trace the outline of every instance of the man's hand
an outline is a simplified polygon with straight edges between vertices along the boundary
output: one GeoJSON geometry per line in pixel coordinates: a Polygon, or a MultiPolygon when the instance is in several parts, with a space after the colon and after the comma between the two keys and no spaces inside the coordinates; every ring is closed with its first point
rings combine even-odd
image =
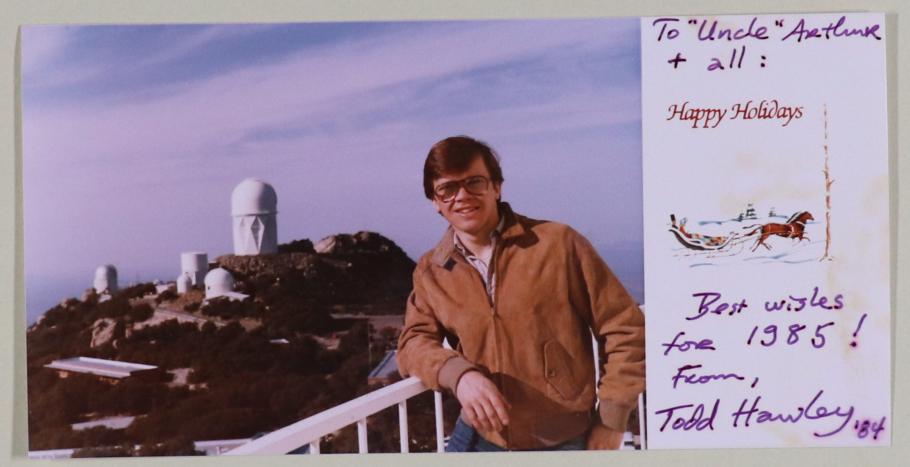
{"type": "Polygon", "coordinates": [[[499,431],[509,424],[508,411],[511,407],[491,381],[481,373],[477,371],[468,371],[461,376],[456,386],[456,396],[461,404],[466,421],[473,427],[487,431],[499,431]]]}
{"type": "Polygon", "coordinates": [[[615,450],[620,448],[624,432],[614,430],[605,426],[600,423],[595,423],[588,435],[587,442],[587,450],[615,450]]]}

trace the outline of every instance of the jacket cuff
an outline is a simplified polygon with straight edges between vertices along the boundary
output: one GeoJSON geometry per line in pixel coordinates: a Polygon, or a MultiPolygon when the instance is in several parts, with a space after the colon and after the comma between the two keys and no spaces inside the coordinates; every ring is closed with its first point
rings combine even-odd
{"type": "Polygon", "coordinates": [[[439,370],[437,377],[440,387],[445,389],[454,394],[459,380],[464,373],[471,370],[477,370],[474,365],[462,357],[456,356],[447,360],[439,370]]]}
{"type": "Polygon", "coordinates": [[[624,406],[608,400],[601,399],[599,406],[599,413],[602,424],[610,429],[621,432],[626,432],[629,417],[634,407],[624,406]]]}

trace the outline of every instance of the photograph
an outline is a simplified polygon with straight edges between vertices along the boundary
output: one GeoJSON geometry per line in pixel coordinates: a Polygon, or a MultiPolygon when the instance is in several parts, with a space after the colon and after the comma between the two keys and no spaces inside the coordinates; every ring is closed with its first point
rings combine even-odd
{"type": "Polygon", "coordinates": [[[68,24],[21,26],[22,238],[25,296],[28,457],[38,459],[90,457],[646,449],[642,124],[642,24],[640,18],[196,24],[68,24]]]}

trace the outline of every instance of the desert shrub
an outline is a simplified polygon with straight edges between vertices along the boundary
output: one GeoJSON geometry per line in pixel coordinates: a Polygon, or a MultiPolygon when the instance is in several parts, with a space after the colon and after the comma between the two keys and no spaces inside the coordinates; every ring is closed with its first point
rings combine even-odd
{"type": "Polygon", "coordinates": [[[201,308],[202,313],[208,316],[215,316],[224,319],[234,319],[252,316],[256,316],[256,305],[250,300],[245,300],[241,301],[229,299],[225,297],[219,297],[211,299],[204,305],[201,308]]]}
{"type": "Polygon", "coordinates": [[[175,291],[170,288],[160,293],[155,299],[155,302],[158,304],[162,303],[162,302],[174,300],[178,297],[175,291]]]}
{"type": "Polygon", "coordinates": [[[112,296],[115,298],[120,298],[128,300],[130,299],[137,298],[147,295],[156,293],[156,286],[152,283],[141,283],[121,289],[112,296]]]}
{"type": "Polygon", "coordinates": [[[278,254],[285,253],[299,252],[302,253],[315,253],[314,247],[312,242],[308,239],[301,239],[297,240],[294,240],[285,244],[278,244],[278,254]]]}
{"type": "Polygon", "coordinates": [[[340,351],[345,354],[355,354],[362,353],[367,350],[369,335],[371,326],[368,322],[362,321],[358,321],[353,324],[348,332],[342,336],[339,347],[340,351]]]}
{"type": "Polygon", "coordinates": [[[266,327],[273,336],[292,336],[300,334],[309,334],[322,335],[331,331],[335,323],[327,308],[319,306],[312,306],[302,305],[292,300],[283,300],[271,305],[265,313],[266,319],[266,327]]]}
{"type": "Polygon", "coordinates": [[[93,458],[116,457],[130,457],[134,455],[134,448],[128,444],[118,446],[100,447],[89,447],[76,450],[71,457],[75,458],[93,458]]]}
{"type": "Polygon", "coordinates": [[[179,435],[175,437],[158,443],[152,442],[146,442],[141,445],[137,451],[137,455],[145,457],[154,456],[187,456],[204,455],[203,452],[196,451],[192,440],[185,436],[179,435]]]}
{"type": "Polygon", "coordinates": [[[143,381],[134,377],[129,377],[107,390],[105,400],[98,400],[93,408],[97,412],[144,414],[168,400],[169,389],[164,383],[143,381]]]}
{"type": "Polygon", "coordinates": [[[29,434],[28,438],[29,446],[29,450],[35,451],[40,450],[63,449],[73,449],[82,447],[81,441],[71,428],[69,424],[58,424],[47,426],[37,426],[32,423],[30,418],[29,425],[29,434]]]}
{"type": "Polygon", "coordinates": [[[93,313],[89,313],[92,321],[102,318],[120,318],[128,315],[132,310],[128,299],[121,296],[116,296],[109,300],[99,303],[93,313]]]}
{"type": "Polygon", "coordinates": [[[99,426],[73,432],[77,437],[81,439],[80,446],[113,446],[122,445],[128,442],[125,434],[123,430],[116,430],[99,426]]]}
{"type": "Polygon", "coordinates": [[[175,319],[170,319],[164,321],[157,325],[144,327],[133,332],[130,339],[137,341],[149,341],[153,340],[160,343],[176,343],[181,342],[188,338],[192,338],[192,335],[198,333],[198,328],[196,324],[192,323],[182,323],[175,319]]]}
{"type": "Polygon", "coordinates": [[[152,317],[154,313],[154,309],[150,305],[146,303],[141,303],[133,306],[127,314],[126,322],[139,322],[144,321],[152,317]]]}
{"type": "Polygon", "coordinates": [[[262,409],[246,408],[223,408],[210,411],[197,418],[186,420],[181,427],[182,432],[187,436],[193,439],[222,439],[241,438],[249,436],[253,433],[261,431],[270,431],[273,427],[268,412],[262,409]]]}

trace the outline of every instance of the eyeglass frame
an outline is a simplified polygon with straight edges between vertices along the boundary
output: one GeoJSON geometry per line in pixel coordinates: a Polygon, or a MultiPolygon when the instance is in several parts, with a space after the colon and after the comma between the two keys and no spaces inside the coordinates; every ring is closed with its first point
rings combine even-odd
{"type": "Polygon", "coordinates": [[[483,175],[473,175],[462,179],[447,181],[433,188],[434,197],[439,201],[445,203],[451,202],[457,196],[459,191],[463,188],[468,193],[475,196],[485,195],[490,188],[491,180],[487,177],[483,175]],[[475,192],[468,188],[468,182],[476,179],[480,179],[484,181],[484,188],[479,192],[475,192]],[[439,189],[449,186],[455,186],[456,188],[448,198],[446,198],[440,194],[439,189]]]}

